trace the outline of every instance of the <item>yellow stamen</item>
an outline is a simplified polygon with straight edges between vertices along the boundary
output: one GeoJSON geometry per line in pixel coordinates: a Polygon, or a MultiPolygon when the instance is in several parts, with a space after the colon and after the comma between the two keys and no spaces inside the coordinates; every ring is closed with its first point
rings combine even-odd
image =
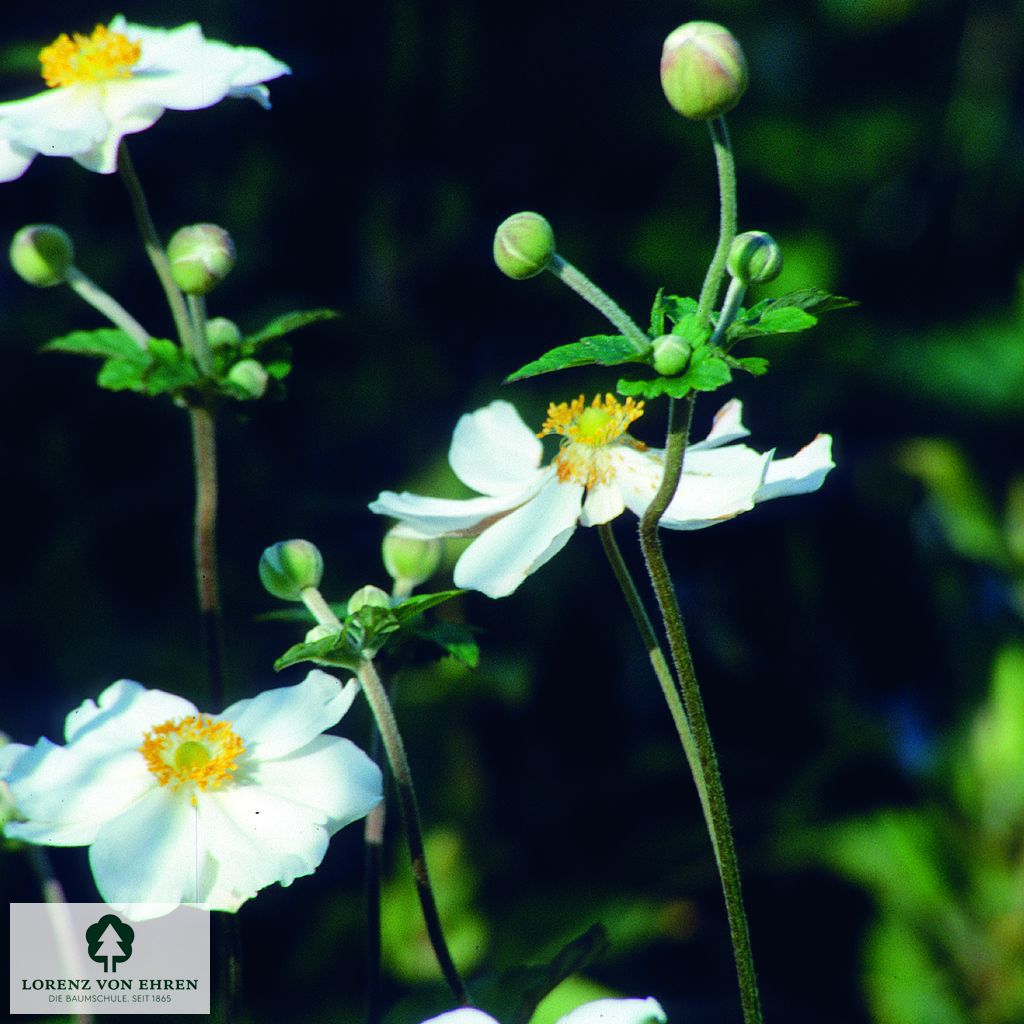
{"type": "Polygon", "coordinates": [[[145,759],[147,767],[162,786],[169,785],[175,790],[186,784],[193,784],[201,790],[215,789],[231,781],[238,767],[238,759],[245,749],[242,739],[233,731],[229,722],[213,719],[203,714],[168,721],[154,727],[145,734],[143,743],[138,749],[145,759]]]}
{"type": "Polygon", "coordinates": [[[617,444],[625,444],[641,451],[647,447],[627,435],[628,427],[643,415],[644,403],[635,401],[630,397],[622,404],[611,394],[595,396],[588,407],[582,394],[570,403],[550,403],[539,437],[555,434],[563,436],[562,447],[554,461],[559,481],[574,482],[589,487],[610,481],[614,474],[613,460],[603,450],[617,444]]]}
{"type": "Polygon", "coordinates": [[[131,78],[131,70],[141,57],[141,44],[131,41],[121,33],[111,32],[103,25],[97,25],[90,36],[75,32],[73,38],[64,33],[38,53],[46,86],[53,88],[85,82],[95,82],[131,78]]]}

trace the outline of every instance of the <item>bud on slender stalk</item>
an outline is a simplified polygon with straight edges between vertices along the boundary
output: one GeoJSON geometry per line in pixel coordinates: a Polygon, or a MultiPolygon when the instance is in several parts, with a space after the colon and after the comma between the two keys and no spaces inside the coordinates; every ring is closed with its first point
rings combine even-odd
{"type": "Polygon", "coordinates": [[[170,240],[166,250],[175,282],[182,291],[191,295],[205,295],[225,279],[235,265],[235,249],[232,239],[224,229],[212,224],[198,224],[179,229],[170,240]]]}
{"type": "Polygon", "coordinates": [[[524,280],[538,275],[548,266],[555,254],[555,241],[553,231],[548,221],[538,213],[526,211],[514,214],[502,222],[495,233],[493,251],[495,263],[504,274],[516,280],[524,280]]]}
{"type": "Polygon", "coordinates": [[[303,590],[309,587],[318,587],[323,574],[323,559],[317,547],[308,541],[296,539],[277,543],[265,549],[259,563],[259,576],[266,590],[272,595],[286,601],[301,601],[303,590]]]}
{"type": "Polygon", "coordinates": [[[266,369],[258,360],[247,358],[240,361],[232,366],[227,375],[227,380],[241,391],[247,399],[259,399],[265,394],[269,379],[269,375],[266,369]]]}
{"type": "Polygon", "coordinates": [[[767,283],[778,277],[782,270],[783,262],[781,248],[771,235],[760,231],[751,231],[738,234],[731,244],[727,260],[727,267],[730,274],[745,284],[760,283],[767,283]]]}
{"type": "Polygon", "coordinates": [[[237,325],[229,319],[224,317],[213,317],[206,321],[206,333],[207,341],[211,348],[225,348],[239,343],[243,337],[237,325]]]}
{"type": "Polygon", "coordinates": [[[427,581],[438,569],[442,555],[442,543],[439,538],[422,536],[408,527],[398,524],[388,531],[382,543],[382,556],[385,568],[393,580],[406,584],[410,588],[418,586],[427,581]]]}
{"type": "Polygon", "coordinates": [[[33,224],[21,228],[15,235],[10,245],[9,256],[13,269],[26,283],[39,287],[50,287],[64,282],[74,262],[74,245],[69,235],[59,227],[49,224],[33,224]]]}
{"type": "Polygon", "coordinates": [[[660,68],[662,88],[671,106],[682,115],[692,120],[709,120],[723,115],[735,107],[747,88],[748,72],[744,54],[736,38],[720,24],[695,20],[680,26],[665,39],[660,68]]]}
{"type": "Polygon", "coordinates": [[[350,615],[355,613],[366,607],[375,607],[389,609],[392,605],[388,594],[380,588],[373,585],[366,585],[354,593],[347,602],[347,610],[350,615]]]}
{"type": "Polygon", "coordinates": [[[692,345],[678,335],[661,335],[652,342],[653,364],[656,371],[665,376],[671,376],[681,373],[688,366],[692,351],[692,345]]]}

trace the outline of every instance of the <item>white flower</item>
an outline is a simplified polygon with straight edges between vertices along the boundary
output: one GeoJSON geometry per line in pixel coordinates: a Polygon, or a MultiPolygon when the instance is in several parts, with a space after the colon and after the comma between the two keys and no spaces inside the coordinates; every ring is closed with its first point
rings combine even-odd
{"type": "MultiPolygon", "coordinates": [[[[653,998],[641,999],[603,999],[584,1004],[559,1019],[555,1024],[666,1024],[667,1018],[658,1001],[653,998]]],[[[496,1020],[488,1014],[475,1008],[463,1008],[447,1012],[423,1022],[423,1024],[499,1024],[496,1020]]]]}
{"type": "MultiPolygon", "coordinates": [[[[582,396],[570,403],[551,404],[540,434],[531,433],[511,404],[500,400],[461,418],[455,428],[448,459],[457,477],[483,496],[460,501],[384,491],[369,506],[372,511],[398,519],[422,536],[477,536],[455,565],[454,584],[498,598],[512,593],[526,578],[563,548],[579,523],[587,527],[608,522],[628,508],[640,517],[649,505],[663,476],[664,453],[635,441],[626,431],[643,412],[643,403],[620,402],[609,394],[587,406],[582,396]],[[542,467],[541,436],[559,434],[562,444],[551,464],[542,467]]],[[[742,404],[734,398],[718,411],[709,437],[686,448],[682,480],[660,523],[663,527],[685,530],[704,528],[732,518],[766,499],[816,491],[833,465],[830,436],[821,434],[791,458],[775,460],[773,451],[762,453],[733,442],[749,434],[741,421],[742,404]]]]}
{"type": "Polygon", "coordinates": [[[215,910],[235,911],[263,887],[312,873],[323,859],[331,834],[368,813],[383,797],[379,768],[349,740],[320,734],[343,717],[358,692],[354,679],[343,687],[336,678],[315,669],[299,685],[273,689],[237,702],[216,717],[202,714],[186,699],[123,679],[107,687],[96,702],[88,700],[66,717],[64,747],[43,738],[16,758],[5,775],[22,821],[6,824],[6,835],[33,843],[61,846],[88,845],[91,868],[101,897],[115,909],[138,905],[122,912],[137,919],[161,915],[181,903],[202,903],[215,910]]]}
{"type": "Polygon", "coordinates": [[[205,38],[195,22],[168,31],[129,23],[119,14],[108,26],[98,25],[91,35],[62,35],[39,53],[47,91],[25,99],[0,104],[0,182],[20,178],[37,154],[70,157],[89,170],[111,174],[116,168],[117,148],[123,136],[150,128],[167,109],[192,110],[210,107],[227,96],[250,97],[268,108],[267,89],[261,83],[289,73],[289,68],[259,48],[232,46],[205,38]]]}

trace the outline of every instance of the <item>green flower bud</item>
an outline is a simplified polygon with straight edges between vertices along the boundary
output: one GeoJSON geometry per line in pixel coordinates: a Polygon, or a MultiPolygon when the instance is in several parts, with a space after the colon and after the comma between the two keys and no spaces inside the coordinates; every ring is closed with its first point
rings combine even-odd
{"type": "Polygon", "coordinates": [[[215,317],[209,319],[206,324],[206,335],[208,344],[213,348],[224,348],[238,344],[242,338],[241,332],[237,325],[229,319],[224,317],[215,317]]]}
{"type": "Polygon", "coordinates": [[[174,281],[184,293],[194,295],[206,295],[228,275],[235,265],[235,249],[232,239],[224,229],[212,224],[198,224],[179,229],[169,241],[167,253],[174,281]]]}
{"type": "Polygon", "coordinates": [[[382,543],[382,556],[385,568],[392,580],[404,582],[409,587],[415,587],[427,581],[438,569],[442,555],[442,543],[439,538],[422,536],[406,526],[398,524],[388,531],[382,543]]]}
{"type": "Polygon", "coordinates": [[[347,605],[347,610],[350,615],[355,613],[366,607],[373,607],[390,609],[391,602],[388,594],[380,588],[372,585],[366,585],[354,593],[349,599],[347,605]]]}
{"type": "Polygon", "coordinates": [[[308,541],[296,539],[277,543],[265,549],[259,563],[259,576],[266,590],[274,596],[287,601],[299,601],[303,590],[309,587],[318,587],[323,574],[323,559],[317,547],[308,541]]]}
{"type": "Polygon", "coordinates": [[[760,231],[751,231],[738,234],[731,244],[727,259],[727,267],[731,275],[745,284],[770,282],[779,276],[782,270],[783,262],[781,248],[771,235],[760,231]]]}
{"type": "Polygon", "coordinates": [[[13,269],[25,282],[38,287],[50,287],[64,282],[68,271],[74,263],[74,245],[69,235],[59,227],[48,224],[33,224],[21,228],[15,235],[10,245],[9,256],[13,269]]]}
{"type": "Polygon", "coordinates": [[[683,116],[695,120],[709,120],[725,114],[736,106],[746,89],[748,81],[747,65],[742,49],[733,35],[722,26],[712,22],[694,21],[680,26],[665,39],[660,68],[662,88],[670,105],[683,116]]]}
{"type": "Polygon", "coordinates": [[[509,217],[500,224],[495,234],[493,246],[493,254],[496,265],[504,274],[516,280],[524,280],[538,275],[548,266],[555,254],[555,241],[553,231],[548,221],[536,212],[520,212],[509,217]]]}
{"type": "Polygon", "coordinates": [[[310,629],[306,634],[304,639],[306,643],[312,643],[330,636],[337,636],[340,631],[337,626],[331,625],[318,624],[310,629]]]}
{"type": "Polygon", "coordinates": [[[673,376],[682,372],[688,366],[692,351],[691,344],[678,335],[661,335],[653,341],[652,345],[654,369],[660,374],[666,376],[673,376]]]}
{"type": "Polygon", "coordinates": [[[227,375],[227,380],[243,392],[246,398],[259,399],[266,391],[270,374],[258,360],[247,358],[240,361],[232,366],[227,375]]]}

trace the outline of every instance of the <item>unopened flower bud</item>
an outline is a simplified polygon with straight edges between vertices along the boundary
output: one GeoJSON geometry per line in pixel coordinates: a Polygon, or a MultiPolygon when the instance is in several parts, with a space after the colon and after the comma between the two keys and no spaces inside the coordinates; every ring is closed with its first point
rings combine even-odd
{"type": "Polygon", "coordinates": [[[238,344],[242,338],[241,332],[237,325],[229,319],[224,317],[215,317],[209,319],[206,324],[206,335],[208,344],[213,348],[224,348],[238,344]]]}
{"type": "Polygon", "coordinates": [[[538,275],[548,266],[555,254],[555,241],[553,231],[548,221],[536,212],[520,212],[509,217],[500,224],[495,234],[493,248],[494,259],[497,266],[504,274],[516,280],[524,280],[538,275]]]}
{"type": "Polygon", "coordinates": [[[248,358],[240,361],[231,367],[227,375],[227,380],[236,387],[242,391],[247,398],[258,399],[266,392],[269,378],[269,374],[263,365],[256,359],[248,358]]]}
{"type": "Polygon", "coordinates": [[[665,39],[660,68],[662,88],[670,105],[683,116],[695,120],[708,120],[723,115],[735,107],[746,90],[748,79],[747,65],[742,49],[733,35],[720,24],[696,20],[680,26],[665,39]]]}
{"type": "Polygon", "coordinates": [[[11,243],[9,254],[11,264],[16,273],[29,284],[40,287],[49,287],[62,283],[74,262],[74,245],[69,235],[58,226],[47,224],[33,224],[21,228],[15,235],[11,243]]]}
{"type": "Polygon", "coordinates": [[[409,587],[415,587],[427,581],[438,569],[442,555],[442,543],[440,538],[423,536],[403,524],[398,524],[389,530],[382,543],[382,556],[385,568],[393,580],[402,582],[409,587]]]}
{"type": "Polygon", "coordinates": [[[265,549],[259,563],[259,576],[266,590],[274,596],[287,601],[300,601],[303,590],[309,587],[318,587],[321,580],[323,571],[323,560],[318,548],[308,541],[297,539],[277,543],[265,549]]]}
{"type": "Polygon", "coordinates": [[[306,643],[312,643],[330,636],[337,636],[340,632],[339,627],[332,625],[318,624],[310,629],[306,634],[304,639],[306,643]]]}
{"type": "Polygon", "coordinates": [[[660,374],[666,376],[672,376],[680,373],[688,366],[692,351],[691,344],[678,335],[661,335],[653,341],[652,345],[654,369],[660,374]]]}
{"type": "Polygon", "coordinates": [[[390,609],[392,603],[387,593],[380,588],[372,585],[366,585],[354,593],[348,600],[347,609],[350,615],[355,613],[366,607],[373,607],[390,609]]]}
{"type": "Polygon", "coordinates": [[[771,235],[760,231],[751,231],[738,234],[731,244],[727,260],[727,267],[731,275],[745,284],[770,282],[780,275],[783,264],[781,248],[771,235]]]}
{"type": "Polygon", "coordinates": [[[167,253],[174,281],[184,293],[194,295],[206,295],[228,275],[235,265],[235,249],[231,237],[225,230],[214,224],[198,224],[179,229],[173,236],[168,244],[167,253]]]}

